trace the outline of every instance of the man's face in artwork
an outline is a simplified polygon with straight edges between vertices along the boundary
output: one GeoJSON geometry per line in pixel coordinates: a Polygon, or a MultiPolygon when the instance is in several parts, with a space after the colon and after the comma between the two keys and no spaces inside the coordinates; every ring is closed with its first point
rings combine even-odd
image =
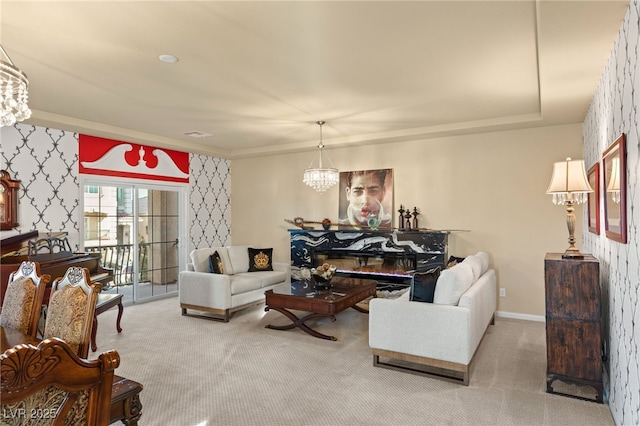
{"type": "Polygon", "coordinates": [[[349,216],[352,221],[355,220],[359,223],[365,224],[371,215],[378,217],[380,212],[382,200],[384,199],[385,191],[384,182],[382,182],[378,174],[371,172],[353,175],[351,179],[351,185],[346,187],[346,196],[349,203],[349,216]]]}

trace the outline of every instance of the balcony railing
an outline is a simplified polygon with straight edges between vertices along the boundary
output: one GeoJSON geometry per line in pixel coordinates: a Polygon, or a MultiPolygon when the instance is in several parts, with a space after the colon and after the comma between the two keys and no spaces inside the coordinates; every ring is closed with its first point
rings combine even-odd
{"type": "MultiPolygon", "coordinates": [[[[133,244],[121,244],[117,245],[113,245],[94,247],[86,247],[84,251],[91,252],[99,252],[101,255],[101,261],[103,267],[113,268],[114,278],[114,285],[118,286],[129,285],[133,284],[134,280],[133,256],[134,256],[133,244]]],[[[153,243],[141,243],[137,245],[139,249],[138,256],[138,282],[143,282],[148,281],[148,260],[149,246],[153,243]]]]}

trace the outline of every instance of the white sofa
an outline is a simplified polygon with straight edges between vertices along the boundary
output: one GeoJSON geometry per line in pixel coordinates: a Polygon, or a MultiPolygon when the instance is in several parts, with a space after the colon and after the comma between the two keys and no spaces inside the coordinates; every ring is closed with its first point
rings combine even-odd
{"type": "Polygon", "coordinates": [[[408,292],[399,299],[372,299],[369,305],[369,344],[373,351],[373,362],[375,366],[411,372],[433,374],[461,382],[465,385],[469,385],[469,369],[472,359],[489,324],[494,324],[497,301],[495,270],[489,268],[489,255],[481,252],[467,258],[456,266],[442,271],[436,283],[434,303],[410,301],[408,292]]]}
{"type": "Polygon", "coordinates": [[[264,302],[264,292],[282,286],[290,286],[291,272],[290,265],[285,263],[272,262],[272,271],[266,271],[249,272],[249,246],[227,246],[196,249],[190,253],[191,263],[187,264],[187,270],[179,273],[179,299],[182,315],[186,315],[228,322],[231,314],[241,309],[264,302]],[[224,274],[211,273],[209,267],[209,258],[216,250],[219,254],[224,268],[224,274]],[[188,311],[200,311],[199,315],[188,311]]]}

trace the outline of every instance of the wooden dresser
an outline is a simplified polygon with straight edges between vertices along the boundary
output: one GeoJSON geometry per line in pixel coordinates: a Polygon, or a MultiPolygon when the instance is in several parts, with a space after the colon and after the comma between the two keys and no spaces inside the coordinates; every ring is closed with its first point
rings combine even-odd
{"type": "Polygon", "coordinates": [[[584,259],[563,259],[561,253],[548,253],[545,258],[546,332],[547,356],[547,392],[589,400],[603,403],[601,295],[599,281],[599,261],[591,255],[584,255],[584,259]],[[571,384],[591,386],[598,392],[594,400],[579,394],[575,395],[553,389],[552,384],[557,380],[571,384]]]}

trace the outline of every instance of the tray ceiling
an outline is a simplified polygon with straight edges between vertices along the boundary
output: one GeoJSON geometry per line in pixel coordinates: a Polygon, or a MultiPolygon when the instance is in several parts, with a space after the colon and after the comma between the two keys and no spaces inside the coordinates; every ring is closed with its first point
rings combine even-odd
{"type": "Polygon", "coordinates": [[[30,106],[34,113],[29,123],[227,158],[313,150],[319,139],[318,120],[324,120],[324,143],[330,148],[506,129],[582,122],[629,4],[625,1],[349,1],[291,2],[269,1],[81,1],[1,1],[1,42],[15,63],[30,79],[30,106]],[[159,54],[173,54],[180,60],[172,65],[158,60],[159,54]]]}

